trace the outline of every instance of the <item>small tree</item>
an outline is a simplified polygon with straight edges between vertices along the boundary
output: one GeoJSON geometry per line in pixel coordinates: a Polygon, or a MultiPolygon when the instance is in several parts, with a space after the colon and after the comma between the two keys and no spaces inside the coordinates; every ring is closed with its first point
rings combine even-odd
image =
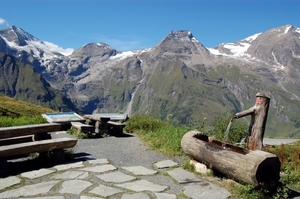
{"type": "Polygon", "coordinates": [[[228,126],[231,121],[232,121],[231,127],[230,127],[228,135],[228,140],[225,141],[228,141],[230,143],[240,143],[243,139],[247,138],[247,124],[245,121],[237,120],[232,120],[234,114],[220,114],[216,119],[214,125],[213,136],[218,140],[224,141],[226,135],[225,134],[228,126]]]}

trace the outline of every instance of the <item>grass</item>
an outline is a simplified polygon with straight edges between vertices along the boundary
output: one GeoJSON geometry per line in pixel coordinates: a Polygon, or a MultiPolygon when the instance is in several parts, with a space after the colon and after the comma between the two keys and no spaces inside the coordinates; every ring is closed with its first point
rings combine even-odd
{"type": "MultiPolygon", "coordinates": [[[[247,199],[272,199],[287,198],[289,191],[288,187],[300,190],[300,141],[292,145],[286,145],[276,146],[273,148],[267,148],[266,151],[277,155],[281,162],[281,171],[286,174],[281,179],[276,193],[266,193],[258,187],[248,184],[241,184],[233,181],[229,183],[221,179],[219,184],[232,192],[232,198],[247,199]]],[[[184,153],[181,148],[181,140],[184,134],[190,130],[185,127],[177,127],[170,124],[166,121],[164,121],[145,115],[135,115],[129,119],[126,123],[125,131],[129,133],[136,133],[141,139],[144,142],[153,149],[166,155],[184,156],[184,153]]],[[[187,162],[190,160],[186,160],[183,167],[193,172],[192,166],[187,162]]]]}
{"type": "Polygon", "coordinates": [[[18,126],[23,125],[36,124],[47,123],[47,122],[41,115],[41,114],[46,113],[50,113],[55,112],[54,110],[40,106],[31,104],[8,97],[1,94],[0,95],[0,127],[18,126]]]}
{"type": "Polygon", "coordinates": [[[85,133],[84,133],[77,129],[72,128],[68,130],[67,133],[71,135],[72,135],[78,139],[86,139],[90,137],[85,133]]]}
{"type": "Polygon", "coordinates": [[[287,145],[281,144],[283,145],[273,147],[273,148],[270,147],[265,150],[267,151],[274,154],[278,157],[279,157],[281,164],[281,172],[285,174],[281,177],[281,182],[286,185],[300,191],[300,141],[295,143],[287,145]]]}
{"type": "Polygon", "coordinates": [[[38,124],[47,123],[47,122],[43,117],[38,115],[39,116],[23,116],[12,118],[13,117],[4,116],[0,116],[0,127],[18,126],[25,125],[34,124],[38,124]]]}
{"type": "Polygon", "coordinates": [[[37,105],[32,104],[14,99],[1,94],[0,95],[0,116],[3,116],[18,117],[22,116],[35,117],[44,113],[51,113],[55,112],[54,110],[37,105]]]}
{"type": "Polygon", "coordinates": [[[184,127],[177,127],[170,124],[168,122],[159,120],[146,115],[136,115],[131,118],[126,122],[125,131],[131,133],[135,133],[146,143],[153,149],[166,155],[181,156],[185,154],[181,148],[181,139],[184,134],[189,130],[184,127]]]}

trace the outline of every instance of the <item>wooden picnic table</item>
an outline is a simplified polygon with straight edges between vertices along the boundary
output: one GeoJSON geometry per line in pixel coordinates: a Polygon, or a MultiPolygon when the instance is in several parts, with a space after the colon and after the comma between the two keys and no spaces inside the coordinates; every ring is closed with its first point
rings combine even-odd
{"type": "Polygon", "coordinates": [[[109,134],[109,132],[110,128],[114,128],[118,130],[116,131],[110,131],[113,132],[120,132],[117,134],[121,134],[120,133],[125,126],[125,124],[122,124],[118,121],[124,121],[127,119],[127,115],[123,114],[111,113],[98,113],[94,114],[87,114],[83,116],[86,120],[86,123],[91,125],[95,126],[95,133],[102,133],[109,134]]]}

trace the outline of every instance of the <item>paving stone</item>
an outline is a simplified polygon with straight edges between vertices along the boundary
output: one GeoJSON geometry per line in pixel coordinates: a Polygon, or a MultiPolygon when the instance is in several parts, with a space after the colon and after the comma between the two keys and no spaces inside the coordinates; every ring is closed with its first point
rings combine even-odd
{"type": "Polygon", "coordinates": [[[102,165],[94,166],[90,166],[79,170],[87,171],[96,172],[97,172],[101,173],[109,171],[112,171],[117,169],[116,167],[110,164],[106,165],[102,165]]]}
{"type": "Polygon", "coordinates": [[[47,196],[43,197],[39,197],[27,198],[29,197],[23,198],[18,198],[21,199],[65,199],[65,197],[61,196],[47,196]]]}
{"type": "Polygon", "coordinates": [[[176,199],[177,198],[176,195],[172,194],[164,193],[155,193],[156,197],[156,199],[176,199]]]}
{"type": "Polygon", "coordinates": [[[99,185],[99,186],[90,191],[90,193],[91,193],[105,197],[109,197],[110,196],[118,193],[122,193],[122,191],[118,189],[102,185],[99,185]]]}
{"type": "Polygon", "coordinates": [[[58,170],[59,171],[66,170],[74,168],[79,168],[84,166],[82,161],[79,162],[71,163],[59,165],[52,167],[58,170]]]}
{"type": "Polygon", "coordinates": [[[79,194],[88,187],[92,185],[93,184],[87,181],[81,180],[68,180],[62,183],[62,187],[59,192],[62,193],[78,194],[77,195],[79,194]]]}
{"type": "Polygon", "coordinates": [[[87,162],[90,164],[109,164],[108,160],[106,159],[95,159],[93,160],[88,160],[87,162]]]}
{"type": "Polygon", "coordinates": [[[22,173],[21,176],[24,177],[31,179],[33,179],[41,177],[49,174],[55,172],[54,170],[46,169],[38,169],[40,170],[36,170],[22,173]]]}
{"type": "Polygon", "coordinates": [[[120,187],[124,188],[137,192],[145,191],[160,192],[165,190],[169,187],[168,186],[164,186],[156,184],[153,183],[146,180],[140,180],[138,181],[131,182],[120,184],[116,184],[114,185],[120,187]]]}
{"type": "Polygon", "coordinates": [[[181,168],[176,168],[174,169],[166,172],[170,175],[170,176],[176,180],[179,184],[186,183],[199,182],[203,182],[203,180],[198,178],[199,177],[197,177],[192,173],[185,170],[181,168]]]}
{"type": "Polygon", "coordinates": [[[66,179],[64,180],[73,179],[83,179],[87,177],[88,177],[89,173],[88,175],[88,172],[82,171],[66,171],[60,174],[58,174],[54,176],[51,177],[54,179],[66,179]]]}
{"type": "Polygon", "coordinates": [[[21,179],[15,176],[9,176],[11,177],[1,178],[0,181],[0,190],[4,189],[11,186],[15,185],[21,182],[21,179]]]}
{"type": "Polygon", "coordinates": [[[136,193],[132,194],[125,194],[120,198],[123,199],[150,199],[150,198],[147,194],[143,193],[136,193]]]}
{"type": "Polygon", "coordinates": [[[102,198],[98,197],[93,197],[85,196],[81,196],[80,199],[105,199],[101,197],[102,198]]]}
{"type": "Polygon", "coordinates": [[[147,168],[142,166],[133,166],[131,167],[121,167],[124,169],[134,174],[135,175],[153,175],[157,173],[157,171],[150,169],[147,168]]]}
{"type": "Polygon", "coordinates": [[[188,185],[184,187],[184,194],[190,198],[193,199],[205,198],[214,199],[225,199],[230,198],[231,194],[226,190],[210,183],[206,182],[201,182],[203,183],[193,183],[188,185]]]}
{"type": "Polygon", "coordinates": [[[173,166],[177,166],[178,164],[178,163],[171,160],[163,160],[165,161],[161,161],[154,164],[154,167],[158,169],[168,168],[173,166]]]}
{"type": "Polygon", "coordinates": [[[46,194],[60,181],[46,181],[48,182],[37,183],[39,184],[28,185],[15,189],[7,191],[0,193],[0,198],[12,198],[16,197],[17,198],[23,196],[23,197],[28,196],[32,196],[40,194],[46,194]]]}
{"type": "Polygon", "coordinates": [[[93,160],[88,160],[87,162],[90,164],[109,164],[109,161],[106,159],[95,159],[93,160]]]}
{"type": "Polygon", "coordinates": [[[106,182],[118,183],[122,183],[130,181],[136,179],[136,177],[131,176],[118,171],[115,172],[113,172],[99,175],[95,176],[106,182]]]}

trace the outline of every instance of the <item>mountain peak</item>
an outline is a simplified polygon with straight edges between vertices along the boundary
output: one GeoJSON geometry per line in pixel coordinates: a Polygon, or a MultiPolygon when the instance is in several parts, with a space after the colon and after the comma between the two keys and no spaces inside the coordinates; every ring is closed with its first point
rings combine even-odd
{"type": "Polygon", "coordinates": [[[280,27],[274,28],[270,30],[269,31],[274,34],[278,34],[278,36],[281,36],[291,32],[293,32],[298,29],[300,28],[297,28],[289,24],[285,25],[280,27]]]}
{"type": "Polygon", "coordinates": [[[22,29],[16,26],[11,26],[11,27],[0,31],[0,35],[6,38],[9,42],[13,42],[18,45],[20,46],[24,46],[27,45],[27,41],[34,41],[38,39],[36,38],[22,29]]]}
{"type": "Polygon", "coordinates": [[[105,55],[112,56],[117,54],[117,51],[107,44],[103,43],[91,43],[87,44],[78,49],[73,52],[72,56],[80,56],[84,54],[88,54],[94,56],[103,56],[105,55]]]}
{"type": "Polygon", "coordinates": [[[166,48],[168,49],[169,47],[172,48],[172,46],[183,46],[190,47],[192,44],[192,46],[196,44],[198,46],[202,46],[202,45],[193,35],[190,31],[186,30],[181,30],[177,31],[171,31],[157,46],[157,47],[166,48]]]}
{"type": "Polygon", "coordinates": [[[177,40],[179,42],[195,42],[200,43],[193,35],[189,30],[180,30],[176,31],[171,31],[166,38],[167,39],[177,40]]]}
{"type": "Polygon", "coordinates": [[[184,59],[190,60],[192,60],[188,62],[190,63],[186,62],[187,65],[194,65],[200,63],[207,63],[211,62],[212,58],[210,53],[193,35],[189,30],[181,30],[177,31],[171,31],[152,51],[153,55],[159,55],[159,54],[164,57],[171,57],[176,54],[176,55],[180,54],[181,57],[187,57],[184,59]]]}

